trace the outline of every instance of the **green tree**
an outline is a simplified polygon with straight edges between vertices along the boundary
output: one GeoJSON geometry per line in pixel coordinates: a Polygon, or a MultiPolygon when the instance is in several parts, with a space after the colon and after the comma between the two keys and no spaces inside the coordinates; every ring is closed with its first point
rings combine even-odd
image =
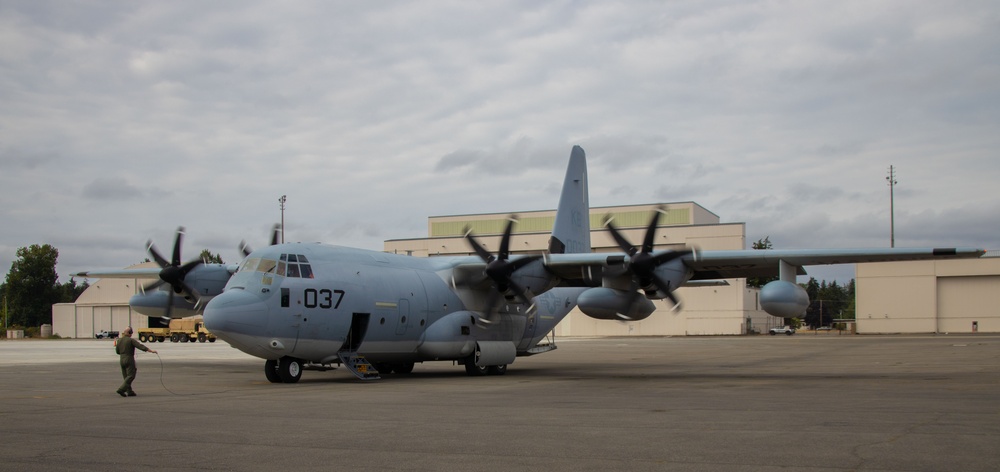
{"type": "Polygon", "coordinates": [[[224,264],[223,259],[222,261],[221,255],[217,254],[212,254],[208,249],[204,249],[201,253],[199,257],[207,264],[224,264]]]}
{"type": "Polygon", "coordinates": [[[51,322],[51,306],[61,300],[62,296],[55,267],[58,257],[58,249],[48,244],[40,246],[36,244],[18,249],[16,254],[17,258],[12,264],[6,279],[6,293],[9,309],[10,325],[32,327],[51,322]]]}
{"type": "Polygon", "coordinates": [[[58,303],[70,303],[75,302],[78,297],[89,287],[89,283],[85,280],[83,284],[77,284],[74,278],[71,277],[69,281],[59,286],[60,298],[58,303]]]}
{"type": "MultiPolygon", "coordinates": [[[[760,288],[770,282],[778,279],[777,275],[769,277],[747,277],[747,284],[749,287],[760,288]]],[[[769,235],[764,238],[760,239],[752,244],[752,249],[757,250],[769,250],[773,249],[772,243],[769,240],[769,235]]]]}

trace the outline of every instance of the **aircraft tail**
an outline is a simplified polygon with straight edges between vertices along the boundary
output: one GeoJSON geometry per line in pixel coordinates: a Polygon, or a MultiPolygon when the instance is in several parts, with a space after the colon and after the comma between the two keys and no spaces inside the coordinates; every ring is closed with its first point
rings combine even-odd
{"type": "Polygon", "coordinates": [[[549,243],[549,253],[553,254],[574,253],[591,253],[589,196],[586,159],[584,150],[579,146],[573,146],[557,210],[552,234],[549,243]]]}

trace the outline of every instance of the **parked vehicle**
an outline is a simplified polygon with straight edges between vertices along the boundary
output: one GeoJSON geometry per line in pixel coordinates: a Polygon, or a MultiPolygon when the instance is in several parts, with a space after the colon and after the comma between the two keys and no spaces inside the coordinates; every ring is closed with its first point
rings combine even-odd
{"type": "Polygon", "coordinates": [[[103,330],[95,333],[95,339],[115,339],[119,337],[119,331],[113,331],[103,330]]]}
{"type": "Polygon", "coordinates": [[[795,334],[795,329],[789,326],[780,327],[772,328],[768,331],[770,335],[782,334],[791,335],[795,334]]]}
{"type": "Polygon", "coordinates": [[[217,338],[203,326],[202,316],[196,316],[194,317],[171,320],[168,328],[140,328],[136,331],[140,342],[162,342],[169,340],[172,342],[214,342],[217,338]]]}

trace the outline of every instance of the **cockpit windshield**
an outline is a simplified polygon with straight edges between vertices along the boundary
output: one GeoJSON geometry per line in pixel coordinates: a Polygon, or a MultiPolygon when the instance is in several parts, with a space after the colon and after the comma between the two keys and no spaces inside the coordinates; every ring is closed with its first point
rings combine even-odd
{"type": "Polygon", "coordinates": [[[309,262],[305,255],[297,254],[281,254],[279,264],[279,272],[283,266],[285,277],[314,278],[309,262]]]}
{"type": "Polygon", "coordinates": [[[243,261],[237,272],[249,272],[251,271],[280,276],[298,278],[314,278],[314,274],[311,268],[311,265],[305,255],[297,254],[282,254],[278,260],[263,258],[249,258],[243,261]]]}

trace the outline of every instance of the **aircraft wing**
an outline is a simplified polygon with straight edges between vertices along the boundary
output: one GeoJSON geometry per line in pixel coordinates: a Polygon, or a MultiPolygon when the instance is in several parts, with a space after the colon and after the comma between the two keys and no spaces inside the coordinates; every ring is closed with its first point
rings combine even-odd
{"type": "Polygon", "coordinates": [[[143,279],[147,278],[152,279],[158,278],[162,269],[158,267],[150,267],[148,268],[138,268],[130,269],[86,271],[71,274],[72,277],[89,278],[114,278],[137,279],[143,279]]]}
{"type": "MultiPolygon", "coordinates": [[[[985,250],[970,248],[866,248],[864,249],[821,249],[775,250],[706,251],[698,254],[697,259],[685,258],[684,263],[695,272],[691,280],[777,276],[779,271],[779,261],[801,268],[801,266],[862,263],[967,258],[975,258],[984,255],[985,250]]],[[[800,270],[799,276],[806,273],[800,270]]]]}
{"type": "MultiPolygon", "coordinates": [[[[859,263],[968,258],[978,258],[986,252],[982,249],[968,248],[868,248],[864,249],[803,249],[781,250],[734,250],[702,251],[682,258],[685,265],[693,271],[692,280],[711,280],[715,279],[778,276],[781,261],[800,268],[799,272],[802,276],[801,266],[859,263]]],[[[593,277],[595,269],[620,266],[629,259],[622,253],[591,253],[587,254],[554,254],[546,257],[545,266],[551,272],[567,280],[587,279],[593,277]]]]}
{"type": "MultiPolygon", "coordinates": [[[[161,271],[163,270],[159,267],[138,267],[134,268],[130,268],[114,270],[103,270],[85,271],[71,274],[72,277],[87,278],[112,278],[135,279],[158,279],[161,271]]],[[[236,264],[227,264],[226,268],[230,274],[235,273],[239,266],[236,264]]]]}

